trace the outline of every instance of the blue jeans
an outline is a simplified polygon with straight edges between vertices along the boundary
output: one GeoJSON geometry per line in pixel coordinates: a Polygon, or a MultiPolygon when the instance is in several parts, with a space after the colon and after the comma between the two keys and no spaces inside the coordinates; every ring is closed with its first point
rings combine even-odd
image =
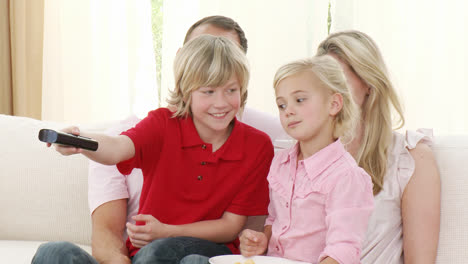
{"type": "MultiPolygon", "coordinates": [[[[139,250],[139,251],[132,259],[133,264],[145,263],[160,264],[207,264],[209,257],[220,255],[232,254],[228,247],[223,244],[218,244],[206,240],[190,237],[178,237],[174,238],[159,239],[152,242],[139,250]]],[[[39,247],[31,263],[34,264],[99,264],[94,258],[81,248],[69,242],[48,242],[39,247]]]]}
{"type": "Polygon", "coordinates": [[[204,256],[196,254],[192,254],[185,257],[180,261],[180,264],[209,264],[209,257],[204,256]]]}
{"type": "Polygon", "coordinates": [[[40,246],[32,260],[31,264],[99,264],[96,260],[84,250],[77,246],[69,242],[48,242],[40,246]]]}
{"type": "Polygon", "coordinates": [[[223,244],[219,244],[209,241],[197,238],[189,237],[176,237],[172,238],[166,238],[155,240],[149,244],[140,249],[138,253],[132,258],[132,264],[141,264],[145,263],[158,264],[167,264],[208,263],[208,258],[219,255],[233,254],[232,253],[229,248],[223,244]],[[194,256],[194,254],[198,254],[198,256],[194,256]],[[200,262],[194,262],[196,261],[202,261],[200,262]]]}

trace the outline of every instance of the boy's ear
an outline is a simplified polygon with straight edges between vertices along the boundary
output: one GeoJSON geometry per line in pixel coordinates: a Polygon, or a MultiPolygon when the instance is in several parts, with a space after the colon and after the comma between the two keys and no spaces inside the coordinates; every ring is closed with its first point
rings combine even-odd
{"type": "Polygon", "coordinates": [[[329,114],[332,116],[336,116],[341,110],[343,107],[343,98],[341,94],[339,93],[334,93],[331,97],[329,114]]]}

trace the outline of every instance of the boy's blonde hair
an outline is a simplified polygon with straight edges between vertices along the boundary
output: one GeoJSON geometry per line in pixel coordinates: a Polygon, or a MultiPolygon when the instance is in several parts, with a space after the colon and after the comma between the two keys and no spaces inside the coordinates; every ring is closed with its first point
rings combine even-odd
{"type": "Polygon", "coordinates": [[[226,83],[234,74],[237,76],[240,86],[241,105],[240,110],[242,111],[247,99],[247,89],[249,78],[249,68],[247,59],[243,51],[233,42],[225,37],[206,35],[202,35],[186,43],[179,51],[176,56],[174,63],[175,89],[170,93],[168,101],[169,105],[174,105],[177,109],[173,116],[176,117],[183,117],[191,114],[190,108],[192,97],[192,92],[201,87],[217,87],[226,83]]]}
{"type": "Polygon", "coordinates": [[[275,75],[273,85],[275,89],[276,89],[280,82],[286,78],[300,73],[309,72],[317,77],[321,82],[319,85],[329,92],[330,96],[336,93],[341,94],[343,101],[343,107],[335,117],[333,124],[333,138],[341,138],[345,143],[351,141],[354,135],[354,131],[360,115],[359,109],[355,102],[353,101],[351,93],[348,87],[344,73],[342,68],[334,58],[328,55],[323,56],[317,56],[310,58],[298,60],[287,64],[279,68],[275,75]]]}
{"type": "Polygon", "coordinates": [[[400,103],[396,92],[390,80],[387,69],[382,56],[375,42],[367,34],[354,30],[335,33],[328,36],[319,46],[317,55],[328,54],[334,54],[342,61],[350,66],[350,67],[366,84],[370,86],[370,92],[367,100],[361,109],[364,126],[364,136],[358,153],[357,160],[359,166],[366,170],[367,173],[371,175],[374,185],[374,196],[382,190],[384,178],[387,170],[387,163],[389,148],[392,142],[393,137],[391,108],[395,109],[397,116],[396,128],[401,128],[405,123],[402,107],[400,103]]]}

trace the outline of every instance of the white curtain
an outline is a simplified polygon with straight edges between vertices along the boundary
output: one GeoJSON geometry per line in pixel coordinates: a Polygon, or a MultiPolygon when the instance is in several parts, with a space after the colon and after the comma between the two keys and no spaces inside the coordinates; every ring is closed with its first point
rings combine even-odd
{"type": "Polygon", "coordinates": [[[46,120],[79,122],[86,123],[122,119],[133,113],[144,117],[148,110],[158,107],[154,54],[152,43],[151,20],[151,6],[149,1],[117,0],[82,0],[78,1],[46,0],[44,10],[43,101],[42,118],[46,120]]]}
{"type": "Polygon", "coordinates": [[[332,13],[333,19],[332,27],[333,31],[348,29],[356,29],[368,33],[377,43],[380,47],[405,106],[406,128],[411,129],[422,127],[434,128],[434,134],[455,134],[468,133],[468,105],[466,101],[468,97],[468,36],[467,32],[468,24],[467,14],[468,10],[468,2],[463,0],[414,0],[410,1],[402,0],[385,1],[365,0],[333,0],[334,9],[332,13]]]}
{"type": "Polygon", "coordinates": [[[192,24],[203,17],[211,15],[223,15],[233,18],[245,31],[249,46],[247,54],[251,68],[251,78],[249,88],[248,106],[277,115],[277,109],[272,85],[274,74],[280,66],[292,60],[313,55],[319,42],[327,35],[327,19],[328,1],[297,0],[293,1],[275,0],[244,0],[230,1],[208,0],[168,0],[164,2],[163,59],[162,82],[162,96],[166,98],[168,89],[173,89],[173,80],[172,63],[178,48],[182,46],[185,33],[192,24]]]}
{"type": "MultiPolygon", "coordinates": [[[[47,0],[45,4],[43,86],[43,119],[62,121],[89,122],[120,119],[133,112],[143,117],[149,109],[158,108],[153,49],[151,39],[150,1],[116,0],[89,0],[75,1],[47,0]]],[[[363,30],[376,40],[385,58],[396,86],[405,106],[406,128],[433,127],[436,134],[468,133],[467,75],[468,48],[467,20],[468,2],[461,0],[392,0],[332,0],[332,32],[347,29],[363,30]]],[[[197,20],[208,15],[225,15],[237,21],[245,31],[249,44],[248,57],[251,64],[251,78],[248,103],[251,107],[277,115],[272,84],[273,75],[279,66],[292,60],[313,55],[319,42],[326,37],[328,1],[241,0],[235,1],[201,0],[166,0],[163,7],[164,21],[162,56],[161,100],[163,107],[169,90],[173,88],[172,64],[177,50],[181,47],[187,29],[197,20]]]]}

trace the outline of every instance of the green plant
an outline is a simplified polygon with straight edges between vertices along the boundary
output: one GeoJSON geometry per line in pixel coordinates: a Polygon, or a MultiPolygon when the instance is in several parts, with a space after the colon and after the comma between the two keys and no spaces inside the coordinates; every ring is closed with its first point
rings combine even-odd
{"type": "Polygon", "coordinates": [[[151,6],[152,8],[151,12],[152,22],[153,44],[155,57],[156,69],[156,75],[158,91],[158,105],[161,105],[161,76],[162,56],[161,51],[162,53],[162,43],[163,21],[163,4],[164,0],[151,0],[151,6]]]}
{"type": "Polygon", "coordinates": [[[330,34],[330,30],[332,22],[331,9],[331,0],[329,0],[328,10],[327,25],[327,33],[330,34]]]}

